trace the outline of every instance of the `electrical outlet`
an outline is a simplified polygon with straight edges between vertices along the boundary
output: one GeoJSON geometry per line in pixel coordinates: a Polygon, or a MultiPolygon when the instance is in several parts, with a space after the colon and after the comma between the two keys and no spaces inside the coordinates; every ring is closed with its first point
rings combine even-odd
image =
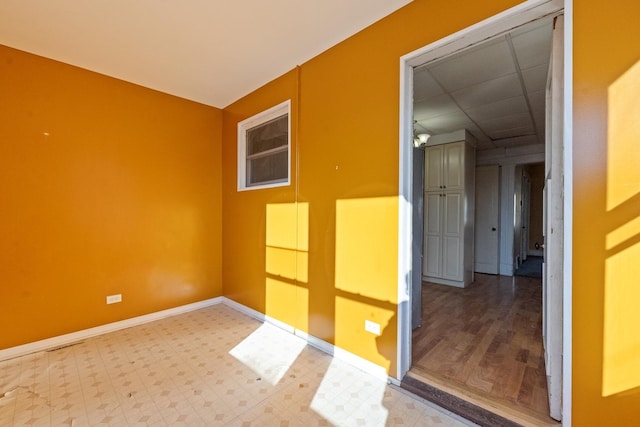
{"type": "Polygon", "coordinates": [[[116,295],[111,295],[106,297],[106,304],[111,304],[118,303],[122,301],[122,295],[120,294],[114,294],[116,295]]]}
{"type": "Polygon", "coordinates": [[[379,324],[368,320],[365,320],[365,330],[376,335],[380,336],[381,332],[381,329],[379,324]]]}

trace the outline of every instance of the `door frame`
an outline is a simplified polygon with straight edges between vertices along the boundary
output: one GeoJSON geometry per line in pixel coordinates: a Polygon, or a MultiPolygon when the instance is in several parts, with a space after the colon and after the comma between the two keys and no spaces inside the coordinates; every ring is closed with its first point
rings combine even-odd
{"type": "Polygon", "coordinates": [[[464,49],[486,39],[509,31],[532,20],[561,12],[564,16],[564,87],[562,95],[564,106],[563,154],[564,178],[563,188],[564,192],[564,216],[563,281],[562,352],[563,356],[562,385],[562,412],[564,425],[571,425],[571,407],[572,313],[571,309],[572,301],[572,216],[573,172],[572,163],[573,149],[572,130],[573,126],[572,113],[572,54],[573,50],[572,29],[573,0],[528,0],[512,8],[405,55],[400,58],[399,172],[398,268],[397,365],[396,379],[401,380],[411,367],[411,344],[412,233],[413,185],[412,181],[413,113],[413,67],[464,49]]]}

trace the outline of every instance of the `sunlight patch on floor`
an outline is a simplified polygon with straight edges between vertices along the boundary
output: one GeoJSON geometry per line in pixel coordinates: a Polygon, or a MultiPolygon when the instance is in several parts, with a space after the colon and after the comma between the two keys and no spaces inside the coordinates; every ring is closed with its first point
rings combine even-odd
{"type": "Polygon", "coordinates": [[[272,385],[276,385],[283,377],[299,356],[306,344],[303,340],[272,325],[263,324],[239,344],[234,347],[229,353],[256,373],[260,377],[261,381],[265,381],[272,385]]]}

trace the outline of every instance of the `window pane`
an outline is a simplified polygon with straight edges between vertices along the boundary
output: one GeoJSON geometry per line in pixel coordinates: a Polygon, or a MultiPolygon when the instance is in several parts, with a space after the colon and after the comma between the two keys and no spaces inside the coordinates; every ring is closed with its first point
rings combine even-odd
{"type": "Polygon", "coordinates": [[[247,160],[247,184],[250,185],[260,184],[270,182],[286,181],[288,177],[288,152],[284,151],[272,155],[249,160],[247,160]]]}
{"type": "Polygon", "coordinates": [[[247,155],[251,155],[279,147],[288,145],[288,116],[285,115],[250,129],[246,131],[247,149],[247,155]]]}

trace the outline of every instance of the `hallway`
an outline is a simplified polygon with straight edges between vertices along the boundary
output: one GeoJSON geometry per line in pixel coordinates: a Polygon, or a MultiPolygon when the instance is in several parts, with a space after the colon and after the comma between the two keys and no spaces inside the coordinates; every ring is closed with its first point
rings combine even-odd
{"type": "Polygon", "coordinates": [[[480,401],[505,408],[509,412],[520,413],[546,423],[555,423],[548,415],[547,390],[542,339],[542,316],[541,309],[542,287],[540,279],[528,277],[514,277],[477,274],[475,282],[465,289],[423,282],[423,325],[413,332],[413,362],[411,374],[433,385],[439,384],[480,401]]]}

